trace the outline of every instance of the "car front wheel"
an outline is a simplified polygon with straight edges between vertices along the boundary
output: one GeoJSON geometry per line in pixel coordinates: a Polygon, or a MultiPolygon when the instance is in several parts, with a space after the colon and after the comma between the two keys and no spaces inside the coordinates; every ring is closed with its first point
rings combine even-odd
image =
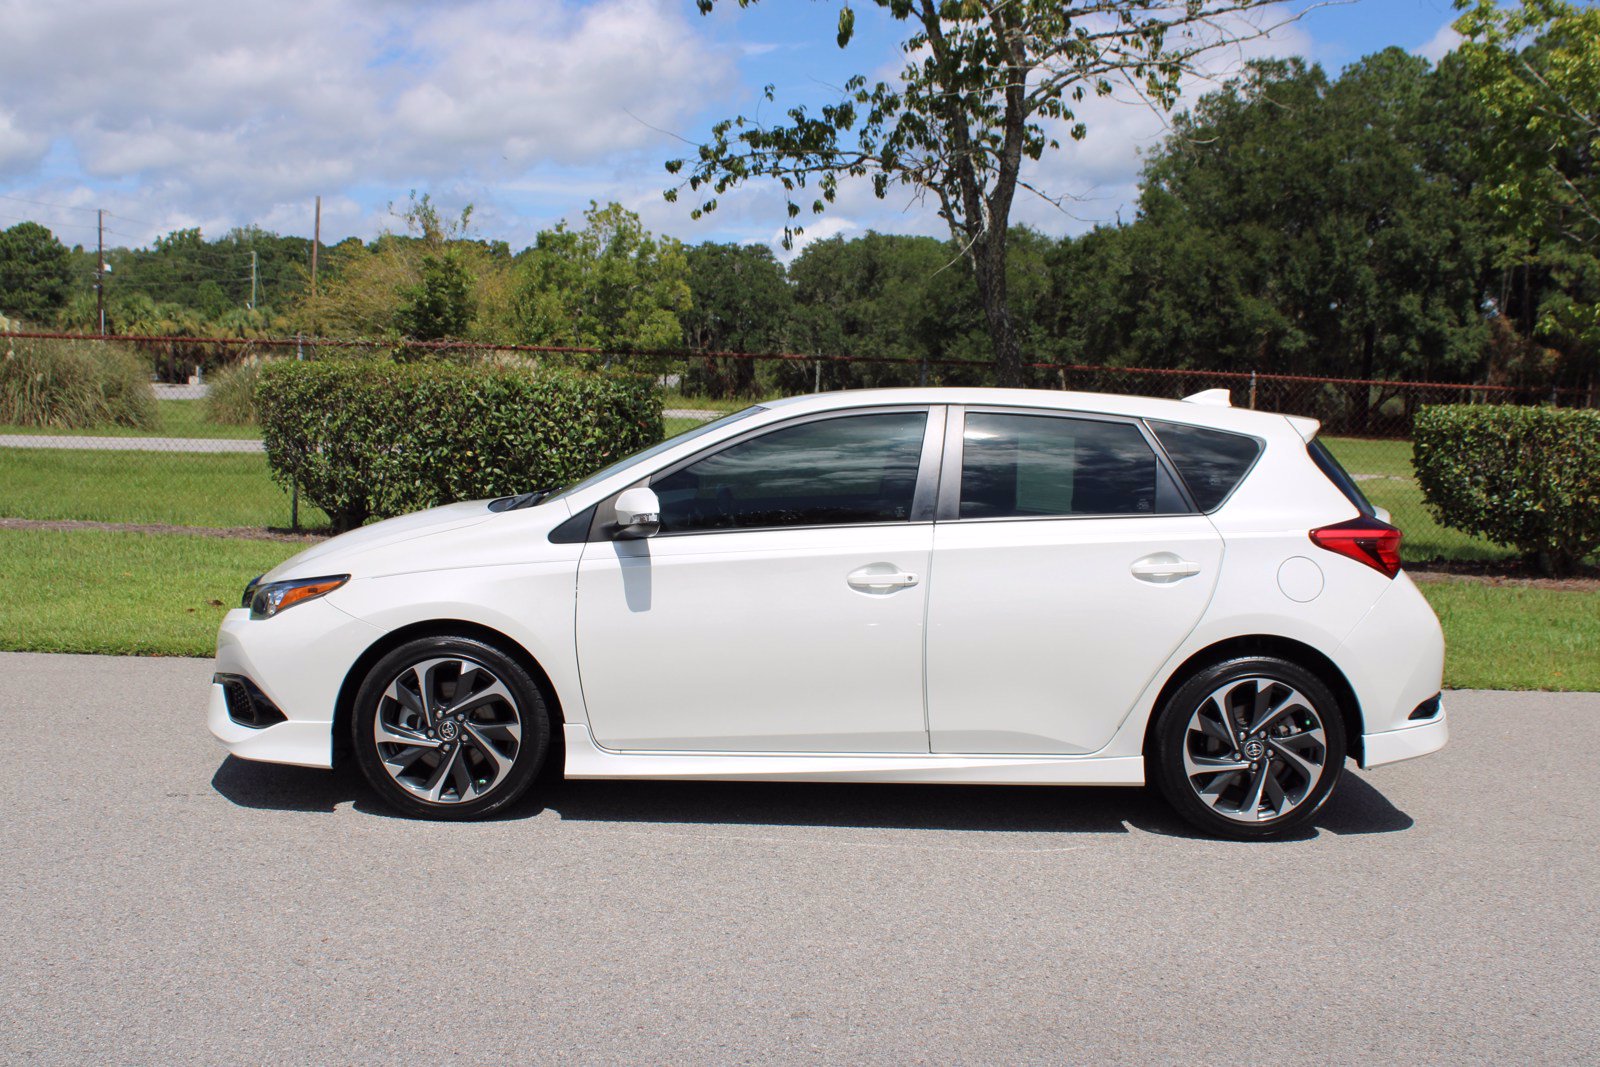
{"type": "Polygon", "coordinates": [[[548,750],[549,728],[546,704],[537,684],[520,664],[493,645],[468,637],[428,637],[404,644],[383,657],[369,672],[358,693],[352,722],[354,746],[359,764],[373,787],[388,804],[409,815],[440,820],[484,817],[514,801],[535,778],[548,750]]]}
{"type": "Polygon", "coordinates": [[[1192,824],[1214,835],[1243,839],[1277,837],[1306,825],[1329,797],[1341,773],[1346,750],[1343,722],[1336,699],[1317,675],[1291,662],[1273,657],[1252,657],[1229,660],[1200,671],[1173,694],[1160,712],[1152,738],[1150,776],[1176,811],[1192,824]]]}

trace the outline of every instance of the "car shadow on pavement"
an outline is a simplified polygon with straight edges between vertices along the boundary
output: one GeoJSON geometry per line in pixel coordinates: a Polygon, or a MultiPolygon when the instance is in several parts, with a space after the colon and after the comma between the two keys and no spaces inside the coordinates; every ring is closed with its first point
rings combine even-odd
{"type": "Polygon", "coordinates": [[[212,787],[222,796],[234,804],[246,808],[301,812],[334,812],[339,805],[357,801],[372,804],[370,789],[357,767],[350,765],[332,771],[256,762],[228,756],[221,763],[211,781],[212,787]]]}
{"type": "MultiPolygon", "coordinates": [[[[1095,787],[904,785],[837,783],[570,781],[546,779],[496,818],[510,821],[531,818],[549,810],[565,820],[654,824],[708,824],[976,831],[1124,834],[1131,828],[1165,836],[1204,837],[1175,815],[1152,789],[1095,787]]],[[[334,772],[250,762],[228,756],[212,778],[217,793],[240,807],[301,812],[332,812],[345,803],[368,815],[398,817],[376,799],[357,768],[348,765],[334,772]]],[[[1347,772],[1330,801],[1301,840],[1326,832],[1341,836],[1404,831],[1414,821],[1359,775],[1347,772]]]]}

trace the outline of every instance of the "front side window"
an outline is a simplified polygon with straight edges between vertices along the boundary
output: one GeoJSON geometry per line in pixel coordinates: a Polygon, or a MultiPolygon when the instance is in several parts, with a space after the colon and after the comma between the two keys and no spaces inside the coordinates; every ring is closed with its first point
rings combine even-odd
{"type": "Polygon", "coordinates": [[[1132,424],[1065,417],[968,412],[965,422],[959,514],[961,519],[1152,514],[1157,512],[1158,459],[1140,431],[1132,424]]]}
{"type": "Polygon", "coordinates": [[[724,529],[889,522],[909,520],[928,415],[923,411],[842,416],[781,428],[721,450],[651,482],[661,502],[661,532],[668,533],[724,529]]]}

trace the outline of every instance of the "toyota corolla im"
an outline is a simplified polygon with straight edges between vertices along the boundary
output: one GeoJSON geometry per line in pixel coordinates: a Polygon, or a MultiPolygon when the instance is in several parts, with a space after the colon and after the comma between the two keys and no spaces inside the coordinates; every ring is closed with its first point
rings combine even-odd
{"type": "Polygon", "coordinates": [[[923,389],[845,392],[765,402],[668,440],[562,490],[446,506],[368,526],[310,548],[254,582],[221,627],[208,725],[236,757],[323,768],[353,757],[382,799],[407,814],[440,818],[480,817],[510,804],[553,758],[568,777],[1046,784],[1154,784],[1180,814],[1211,834],[1263,838],[1307,824],[1334,789],[1347,757],[1369,768],[1440,749],[1448,733],[1440,697],[1443,643],[1436,617],[1399,565],[1399,535],[1317,439],[1314,420],[1231,408],[1220,391],[1180,401],[1043,391],[923,389]]]}

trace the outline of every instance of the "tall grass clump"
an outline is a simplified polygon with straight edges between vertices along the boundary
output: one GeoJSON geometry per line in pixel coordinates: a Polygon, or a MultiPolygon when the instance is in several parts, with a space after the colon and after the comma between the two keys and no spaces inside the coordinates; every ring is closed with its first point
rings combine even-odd
{"type": "Polygon", "coordinates": [[[227,425],[254,425],[258,420],[255,400],[256,386],[264,360],[251,358],[220,369],[211,376],[205,400],[205,417],[209,422],[227,425]]]}
{"type": "Polygon", "coordinates": [[[98,426],[153,427],[158,417],[147,362],[121,346],[103,343],[0,337],[0,424],[79,430],[98,426]]]}

